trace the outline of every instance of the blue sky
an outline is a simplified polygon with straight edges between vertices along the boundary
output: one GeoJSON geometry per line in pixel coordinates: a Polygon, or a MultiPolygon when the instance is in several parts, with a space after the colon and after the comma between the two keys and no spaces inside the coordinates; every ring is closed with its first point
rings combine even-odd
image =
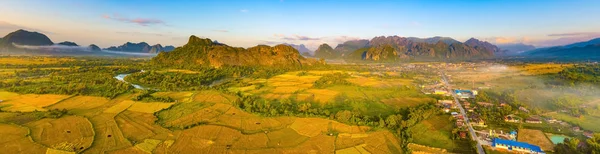
{"type": "Polygon", "coordinates": [[[494,0],[479,1],[471,0],[454,1],[450,0],[429,1],[425,0],[398,1],[376,0],[367,1],[349,0],[252,0],[207,1],[183,0],[177,1],[117,0],[4,0],[0,2],[0,36],[20,28],[43,32],[50,36],[54,42],[71,41],[84,45],[94,43],[104,47],[122,44],[127,41],[136,42],[144,41],[152,44],[181,45],[185,44],[190,34],[205,37],[234,46],[248,47],[263,44],[273,45],[280,43],[306,44],[310,48],[315,49],[320,43],[328,43],[333,46],[346,40],[361,39],[370,39],[376,36],[392,36],[421,37],[448,36],[463,41],[472,37],[498,44],[521,42],[538,46],[560,45],[600,37],[600,1],[590,0],[494,0]]]}

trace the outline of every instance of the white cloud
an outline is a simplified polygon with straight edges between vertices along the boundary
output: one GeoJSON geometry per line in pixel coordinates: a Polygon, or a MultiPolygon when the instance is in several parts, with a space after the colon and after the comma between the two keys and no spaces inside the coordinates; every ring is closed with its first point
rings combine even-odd
{"type": "Polygon", "coordinates": [[[250,11],[246,9],[241,9],[240,12],[244,13],[248,13],[250,11]]]}

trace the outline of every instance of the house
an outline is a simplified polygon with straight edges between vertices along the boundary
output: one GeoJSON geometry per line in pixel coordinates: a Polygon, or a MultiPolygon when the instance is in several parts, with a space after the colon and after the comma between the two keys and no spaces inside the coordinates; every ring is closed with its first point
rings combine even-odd
{"type": "Polygon", "coordinates": [[[477,116],[471,116],[470,118],[470,122],[471,126],[478,127],[488,127],[485,125],[485,121],[477,116]]]}
{"type": "Polygon", "coordinates": [[[447,113],[451,110],[449,108],[445,108],[442,110],[446,113],[447,113]]]}
{"type": "Polygon", "coordinates": [[[443,95],[445,95],[449,92],[445,90],[435,89],[434,92],[434,94],[443,95]]]}
{"type": "Polygon", "coordinates": [[[524,112],[529,113],[529,110],[526,108],[522,106],[520,106],[519,109],[520,110],[524,112]]]}
{"type": "Polygon", "coordinates": [[[541,117],[534,116],[532,116],[528,118],[524,121],[527,123],[532,123],[541,124],[542,122],[540,118],[541,117]]]}
{"type": "Polygon", "coordinates": [[[494,104],[486,102],[477,102],[477,104],[482,106],[485,107],[493,107],[494,105],[494,104]]]}
{"type": "Polygon", "coordinates": [[[589,131],[584,131],[583,135],[584,133],[584,137],[585,136],[588,138],[592,138],[593,136],[593,132],[589,131]]]}
{"type": "Polygon", "coordinates": [[[549,123],[556,123],[559,121],[555,120],[557,119],[551,118],[546,121],[549,123]]]}
{"type": "Polygon", "coordinates": [[[511,140],[507,140],[498,138],[494,138],[493,140],[492,138],[492,142],[491,146],[495,148],[505,149],[509,151],[513,151],[519,153],[525,153],[540,154],[544,154],[544,153],[539,146],[534,145],[524,142],[519,142],[511,140]]]}
{"type": "Polygon", "coordinates": [[[509,115],[504,117],[504,121],[507,122],[518,123],[520,121],[518,117],[513,115],[509,115]]]}
{"type": "Polygon", "coordinates": [[[459,89],[455,90],[456,95],[460,98],[466,99],[469,98],[474,98],[475,94],[470,90],[457,90],[459,89]]]}
{"type": "Polygon", "coordinates": [[[576,126],[571,128],[573,129],[572,130],[576,132],[580,132],[581,131],[580,127],[576,126]]]}
{"type": "Polygon", "coordinates": [[[452,112],[451,115],[453,116],[457,116],[459,114],[456,112],[452,112]]]}

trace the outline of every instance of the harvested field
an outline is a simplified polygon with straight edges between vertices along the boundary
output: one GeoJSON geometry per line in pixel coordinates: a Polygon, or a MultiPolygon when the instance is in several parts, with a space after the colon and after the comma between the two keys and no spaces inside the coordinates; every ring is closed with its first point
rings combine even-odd
{"type": "Polygon", "coordinates": [[[553,151],[554,145],[546,136],[543,132],[539,130],[525,129],[519,129],[517,137],[517,140],[521,142],[525,142],[539,146],[544,151],[553,151]]]}
{"type": "Polygon", "coordinates": [[[31,136],[33,140],[46,146],[51,147],[57,150],[72,152],[79,152],[84,150],[89,147],[92,143],[94,139],[94,132],[91,124],[86,118],[77,116],[67,116],[57,119],[48,119],[48,118],[26,124],[31,130],[31,136]]]}
{"type": "Polygon", "coordinates": [[[45,147],[32,141],[32,139],[28,136],[29,132],[27,128],[9,124],[0,124],[0,149],[2,149],[2,153],[7,153],[11,154],[20,153],[45,153],[48,147],[45,147]]]}
{"type": "Polygon", "coordinates": [[[311,95],[312,96],[308,96],[314,98],[314,100],[323,103],[327,103],[332,101],[339,93],[339,92],[331,90],[325,89],[309,89],[305,91],[311,95]]]}
{"type": "Polygon", "coordinates": [[[153,93],[152,96],[167,97],[169,97],[173,99],[178,101],[179,102],[186,102],[191,100],[191,96],[193,96],[194,92],[155,92],[157,93],[153,93]]]}
{"type": "Polygon", "coordinates": [[[62,101],[53,105],[46,107],[49,109],[66,109],[73,113],[78,114],[86,111],[90,109],[96,108],[106,104],[111,100],[108,99],[103,97],[85,96],[74,96],[76,97],[69,98],[62,101]]]}
{"type": "Polygon", "coordinates": [[[124,100],[126,101],[122,101],[112,106],[105,110],[104,109],[104,113],[110,113],[117,114],[128,109],[131,106],[136,103],[136,102],[129,100],[124,100]]]}
{"type": "Polygon", "coordinates": [[[71,96],[65,95],[43,94],[44,95],[31,94],[19,95],[15,96],[14,94],[8,93],[2,93],[3,97],[7,97],[7,99],[3,99],[2,106],[6,106],[1,109],[7,111],[11,111],[15,112],[16,111],[23,112],[42,111],[46,111],[45,107],[57,103],[62,100],[67,98],[71,96]]]}
{"type": "Polygon", "coordinates": [[[176,103],[164,103],[160,102],[150,103],[140,102],[136,102],[130,106],[127,110],[132,111],[146,113],[152,113],[157,112],[163,109],[168,108],[174,104],[176,103]]]}
{"type": "Polygon", "coordinates": [[[155,139],[164,140],[175,139],[179,132],[180,131],[172,131],[168,129],[164,128],[159,125],[155,124],[156,117],[150,113],[145,113],[129,111],[124,111],[118,115],[115,119],[124,136],[129,139],[134,140],[138,142],[142,142],[146,139],[155,139]]]}

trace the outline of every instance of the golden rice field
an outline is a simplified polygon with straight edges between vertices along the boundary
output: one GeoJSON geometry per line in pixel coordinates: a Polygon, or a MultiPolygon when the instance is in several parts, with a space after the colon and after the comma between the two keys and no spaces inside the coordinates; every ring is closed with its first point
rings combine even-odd
{"type": "Polygon", "coordinates": [[[0,92],[0,100],[4,100],[0,104],[2,110],[14,112],[23,112],[42,111],[46,111],[45,107],[57,103],[62,100],[71,97],[67,95],[42,94],[44,95],[30,94],[20,95],[15,93],[5,92],[0,92]]]}
{"type": "Polygon", "coordinates": [[[31,129],[31,135],[32,139],[36,142],[52,148],[58,150],[73,152],[80,152],[88,148],[92,143],[94,139],[94,133],[92,124],[84,117],[74,116],[67,116],[57,119],[50,119],[48,118],[26,124],[27,127],[31,129]]]}
{"type": "Polygon", "coordinates": [[[74,61],[76,59],[70,58],[64,58],[44,57],[26,57],[28,58],[20,57],[0,57],[0,64],[8,64],[19,65],[38,64],[53,64],[57,63],[62,62],[74,61]]]}
{"type": "Polygon", "coordinates": [[[544,151],[553,151],[554,147],[554,144],[546,136],[543,132],[539,130],[525,129],[519,129],[517,137],[517,140],[521,142],[525,142],[536,145],[540,146],[540,148],[544,151]]]}
{"type": "Polygon", "coordinates": [[[47,149],[46,147],[40,144],[34,142],[29,135],[30,133],[28,128],[16,125],[0,123],[0,149],[2,149],[2,153],[45,153],[47,149]]]}

